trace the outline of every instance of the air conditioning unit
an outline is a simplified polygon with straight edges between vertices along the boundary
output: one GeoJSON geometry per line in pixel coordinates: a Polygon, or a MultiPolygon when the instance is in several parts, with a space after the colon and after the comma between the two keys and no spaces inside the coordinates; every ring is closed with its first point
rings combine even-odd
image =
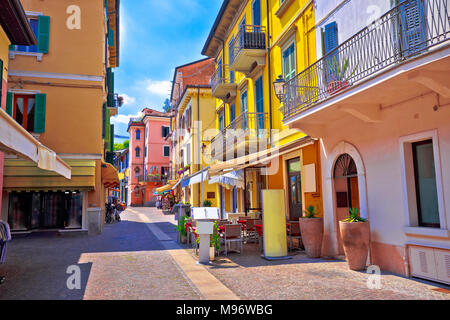
{"type": "Polygon", "coordinates": [[[415,277],[422,278],[443,283],[450,284],[450,250],[429,247],[413,246],[409,246],[409,252],[411,271],[411,275],[415,277]]]}

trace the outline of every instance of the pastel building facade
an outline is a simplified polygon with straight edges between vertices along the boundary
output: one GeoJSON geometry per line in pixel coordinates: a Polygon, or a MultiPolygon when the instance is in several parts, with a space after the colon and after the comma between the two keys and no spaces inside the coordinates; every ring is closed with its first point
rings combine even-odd
{"type": "Polygon", "coordinates": [[[324,237],[323,256],[343,256],[338,224],[348,213],[349,206],[358,208],[361,215],[369,220],[371,245],[368,264],[377,265],[383,270],[450,284],[450,212],[449,203],[450,173],[447,169],[450,164],[450,110],[446,107],[450,102],[449,77],[450,67],[449,14],[447,0],[412,0],[404,2],[378,1],[371,3],[355,0],[345,2],[318,0],[316,4],[316,34],[323,35],[317,41],[317,50],[321,59],[311,66],[301,71],[290,81],[286,83],[285,95],[289,94],[300,82],[304,89],[294,94],[294,99],[286,98],[283,108],[284,124],[300,130],[320,140],[320,149],[323,193],[324,237]],[[345,62],[348,66],[347,71],[337,74],[331,66],[336,65],[341,67],[345,62]]]}
{"type": "Polygon", "coordinates": [[[164,185],[167,181],[170,170],[170,141],[165,140],[170,131],[170,118],[169,114],[146,108],[142,111],[143,115],[141,118],[131,120],[129,124],[130,144],[129,146],[130,162],[129,166],[130,170],[128,194],[129,204],[133,206],[154,206],[156,202],[156,189],[164,185]]]}

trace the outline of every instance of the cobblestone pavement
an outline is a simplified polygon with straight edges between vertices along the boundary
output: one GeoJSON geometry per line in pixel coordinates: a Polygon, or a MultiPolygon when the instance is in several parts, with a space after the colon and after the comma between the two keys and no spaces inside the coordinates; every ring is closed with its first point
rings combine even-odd
{"type": "MultiPolygon", "coordinates": [[[[0,299],[158,299],[201,299],[199,294],[173,260],[160,242],[138,218],[135,214],[128,211],[122,213],[122,222],[105,226],[101,236],[89,236],[85,234],[61,235],[54,233],[33,234],[25,237],[15,238],[8,245],[8,252],[6,264],[0,266],[0,274],[6,276],[6,281],[0,288],[0,299]],[[66,271],[70,265],[78,265],[81,270],[81,290],[68,290],[66,283],[69,276],[66,271]]],[[[162,226],[170,236],[174,236],[173,226],[161,221],[162,226]]]]}
{"type": "Polygon", "coordinates": [[[242,299],[252,299],[313,300],[333,300],[340,299],[363,300],[428,299],[450,299],[450,294],[442,293],[432,290],[443,288],[450,289],[449,287],[414,280],[382,272],[381,281],[382,288],[378,290],[368,289],[367,284],[368,274],[349,270],[345,261],[335,260],[309,259],[304,253],[294,254],[292,259],[281,261],[269,261],[262,259],[257,249],[257,244],[246,244],[243,255],[232,253],[226,257],[220,256],[208,270],[238,296],[242,299]]]}

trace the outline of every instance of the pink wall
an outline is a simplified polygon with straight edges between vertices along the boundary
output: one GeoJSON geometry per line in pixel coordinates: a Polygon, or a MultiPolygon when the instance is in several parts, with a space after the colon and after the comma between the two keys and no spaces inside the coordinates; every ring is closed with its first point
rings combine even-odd
{"type": "Polygon", "coordinates": [[[135,189],[138,184],[138,180],[136,177],[135,168],[138,167],[140,168],[140,175],[144,175],[144,149],[145,129],[144,125],[134,125],[129,128],[130,139],[129,148],[129,168],[130,172],[129,181],[129,194],[128,198],[131,205],[143,205],[142,193],[136,194],[135,189]],[[140,156],[136,158],[136,148],[140,147],[140,156]],[[136,132],[140,129],[140,138],[138,141],[136,138],[136,132]]]}
{"type": "MultiPolygon", "coordinates": [[[[0,209],[2,206],[2,196],[3,184],[4,164],[4,153],[0,151],[0,209]]],[[[7,88],[7,82],[5,79],[1,79],[2,83],[2,93],[1,98],[0,105],[3,110],[6,110],[6,106],[7,88]]]]}

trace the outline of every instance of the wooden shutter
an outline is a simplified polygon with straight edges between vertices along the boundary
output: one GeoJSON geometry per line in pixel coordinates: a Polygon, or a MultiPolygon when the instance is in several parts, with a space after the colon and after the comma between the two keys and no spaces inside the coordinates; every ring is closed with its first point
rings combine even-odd
{"type": "Polygon", "coordinates": [[[109,46],[114,47],[115,43],[114,41],[115,39],[114,35],[114,31],[113,29],[109,29],[108,32],[108,42],[109,46]]]}
{"type": "Polygon", "coordinates": [[[105,138],[106,136],[106,113],[107,107],[106,103],[104,103],[102,109],[102,138],[105,138]]]}
{"type": "Polygon", "coordinates": [[[262,25],[261,24],[261,5],[260,0],[255,0],[252,5],[253,20],[253,24],[256,26],[262,25]]]}
{"type": "Polygon", "coordinates": [[[38,21],[38,51],[42,53],[48,54],[49,50],[49,44],[50,22],[50,17],[48,16],[39,16],[38,21]]]}
{"type": "Polygon", "coordinates": [[[11,92],[7,92],[6,107],[6,111],[12,118],[13,114],[13,93],[11,92]]]}
{"type": "Polygon", "coordinates": [[[333,22],[325,26],[325,54],[327,54],[333,50],[337,47],[338,47],[338,34],[337,23],[333,22]]]}
{"type": "Polygon", "coordinates": [[[412,0],[405,4],[400,7],[400,12],[402,27],[403,49],[403,54],[406,56],[419,53],[426,47],[426,37],[425,21],[423,5],[421,0],[412,0]]]}
{"type": "Polygon", "coordinates": [[[46,112],[46,94],[36,94],[35,97],[35,111],[34,128],[34,132],[37,133],[43,133],[45,132],[46,112]]]}
{"type": "Polygon", "coordinates": [[[111,151],[114,151],[114,136],[115,132],[114,128],[114,124],[111,124],[110,127],[111,129],[110,134],[110,145],[111,151]]]}

